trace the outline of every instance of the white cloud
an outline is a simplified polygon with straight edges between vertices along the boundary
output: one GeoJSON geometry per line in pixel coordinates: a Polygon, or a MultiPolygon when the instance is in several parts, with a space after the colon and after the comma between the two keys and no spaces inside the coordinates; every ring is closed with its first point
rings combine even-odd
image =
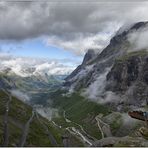
{"type": "MultiPolygon", "coordinates": [[[[94,101],[98,101],[98,102],[102,100],[100,99],[105,99],[102,97],[103,95],[106,82],[106,76],[110,69],[111,68],[107,68],[103,73],[98,76],[96,76],[96,80],[92,83],[91,84],[87,89],[86,88],[82,94],[82,95],[86,96],[90,99],[94,101]]],[[[104,101],[100,102],[102,103],[104,101]]]]}
{"type": "Polygon", "coordinates": [[[139,50],[144,49],[148,50],[148,26],[147,26],[144,28],[133,32],[128,35],[128,39],[132,46],[132,49],[129,51],[135,51],[139,50]]]}
{"type": "Polygon", "coordinates": [[[58,114],[58,110],[53,108],[48,107],[44,107],[40,105],[41,106],[37,106],[36,109],[36,111],[41,115],[49,120],[50,120],[54,117],[60,116],[58,114]]]}
{"type": "Polygon", "coordinates": [[[12,72],[20,76],[26,77],[27,76],[41,74],[43,74],[47,73],[49,75],[63,75],[68,74],[74,70],[75,66],[74,67],[65,65],[59,61],[57,60],[47,60],[34,58],[16,57],[11,56],[2,54],[1,56],[0,54],[0,71],[3,71],[8,68],[11,68],[11,72],[12,72]]]}
{"type": "Polygon", "coordinates": [[[36,68],[33,74],[39,74],[37,73],[41,74],[46,73],[50,75],[63,75],[68,74],[74,70],[74,67],[65,66],[61,64],[56,61],[52,61],[49,63],[50,62],[42,63],[40,64],[35,66],[36,68]]]}
{"type": "Polygon", "coordinates": [[[62,38],[53,37],[49,37],[46,42],[47,42],[47,45],[53,46],[60,47],[66,50],[68,50],[76,54],[77,55],[84,55],[88,49],[93,49],[97,51],[98,53],[102,51],[105,46],[107,46],[111,37],[113,33],[114,32],[116,31],[112,30],[112,33],[102,33],[94,35],[93,34],[85,37],[83,36],[78,36],[77,39],[71,40],[66,41],[61,39],[62,38]]]}
{"type": "Polygon", "coordinates": [[[11,90],[11,94],[16,97],[20,99],[21,101],[26,102],[30,101],[30,97],[26,94],[18,90],[11,90]]]}

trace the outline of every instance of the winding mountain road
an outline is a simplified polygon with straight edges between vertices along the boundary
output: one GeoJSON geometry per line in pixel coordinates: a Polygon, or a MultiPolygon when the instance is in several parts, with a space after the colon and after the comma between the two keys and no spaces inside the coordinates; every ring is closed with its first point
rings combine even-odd
{"type": "Polygon", "coordinates": [[[72,121],[66,117],[66,113],[64,110],[63,115],[64,118],[67,123],[71,123],[69,122],[73,123],[80,128],[80,130],[75,128],[76,127],[68,127],[66,128],[69,132],[75,134],[73,135],[78,135],[82,140],[83,142],[88,144],[90,147],[94,141],[97,140],[97,139],[91,136],[85,131],[81,125],[73,121],[72,121]]]}
{"type": "Polygon", "coordinates": [[[36,112],[32,111],[32,115],[29,119],[25,125],[22,136],[18,145],[19,147],[23,147],[25,144],[27,136],[29,131],[30,124],[32,121],[35,113],[36,112]]]}

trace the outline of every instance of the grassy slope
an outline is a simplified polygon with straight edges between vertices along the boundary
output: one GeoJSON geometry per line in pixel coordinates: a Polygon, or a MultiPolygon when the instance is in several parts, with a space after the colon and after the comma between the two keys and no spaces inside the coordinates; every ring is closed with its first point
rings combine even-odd
{"type": "Polygon", "coordinates": [[[148,54],[147,50],[139,50],[141,51],[130,52],[125,55],[120,57],[115,60],[118,62],[123,62],[127,60],[131,57],[143,57],[147,55],[148,55],[148,54]]]}
{"type": "MultiPolygon", "coordinates": [[[[22,134],[22,132],[23,128],[21,128],[17,125],[22,125],[20,126],[24,127],[24,125],[31,116],[32,114],[32,108],[29,106],[23,103],[19,100],[17,98],[13,97],[11,103],[10,103],[9,122],[8,121],[9,129],[9,134],[10,132],[9,141],[9,146],[16,146],[18,143],[22,134]]],[[[36,117],[35,116],[30,126],[30,129],[26,144],[26,146],[52,146],[50,141],[45,130],[42,125],[38,122],[36,117]]],[[[3,144],[3,130],[4,126],[3,119],[5,112],[5,106],[8,99],[8,96],[2,91],[0,91],[0,146],[4,145],[3,144]]],[[[41,120],[47,124],[51,132],[58,142],[59,145],[62,145],[61,134],[62,134],[60,130],[55,128],[51,123],[42,117],[40,117],[41,120]]]]}
{"type": "Polygon", "coordinates": [[[63,91],[59,91],[55,92],[52,96],[53,101],[53,105],[54,107],[58,107],[60,110],[61,117],[54,119],[58,124],[66,127],[69,126],[73,126],[73,124],[71,123],[66,123],[63,117],[63,110],[67,111],[66,112],[66,117],[71,120],[82,125],[85,130],[92,136],[98,139],[102,138],[101,137],[100,133],[95,120],[95,116],[101,113],[104,115],[108,114],[110,112],[109,109],[101,105],[97,104],[94,102],[88,100],[76,93],[75,93],[70,96],[64,96],[62,95],[63,91]]]}

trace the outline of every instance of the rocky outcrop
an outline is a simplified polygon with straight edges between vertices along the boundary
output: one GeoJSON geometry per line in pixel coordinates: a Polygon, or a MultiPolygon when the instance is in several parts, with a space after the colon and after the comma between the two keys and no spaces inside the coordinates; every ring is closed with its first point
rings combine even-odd
{"type": "Polygon", "coordinates": [[[92,59],[96,56],[95,51],[93,49],[89,49],[85,55],[83,60],[82,65],[85,65],[92,59]]]}

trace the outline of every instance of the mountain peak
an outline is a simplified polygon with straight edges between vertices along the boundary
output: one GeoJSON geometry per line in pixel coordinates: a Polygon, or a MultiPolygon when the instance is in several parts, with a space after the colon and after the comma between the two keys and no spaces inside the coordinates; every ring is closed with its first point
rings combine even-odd
{"type": "Polygon", "coordinates": [[[117,32],[116,35],[112,38],[110,42],[111,44],[120,43],[120,40],[121,42],[124,38],[125,40],[127,36],[130,32],[141,29],[147,26],[148,25],[148,21],[144,21],[146,22],[139,22],[134,24],[130,27],[128,29],[124,29],[124,30],[120,32],[120,28],[117,32]]]}
{"type": "Polygon", "coordinates": [[[93,57],[94,59],[95,54],[96,55],[94,50],[93,49],[89,49],[86,53],[83,60],[82,65],[84,65],[89,62],[93,57]]]}
{"type": "Polygon", "coordinates": [[[134,24],[130,29],[131,30],[136,29],[137,30],[146,26],[147,24],[148,26],[148,21],[144,21],[146,22],[139,22],[134,24]]]}

